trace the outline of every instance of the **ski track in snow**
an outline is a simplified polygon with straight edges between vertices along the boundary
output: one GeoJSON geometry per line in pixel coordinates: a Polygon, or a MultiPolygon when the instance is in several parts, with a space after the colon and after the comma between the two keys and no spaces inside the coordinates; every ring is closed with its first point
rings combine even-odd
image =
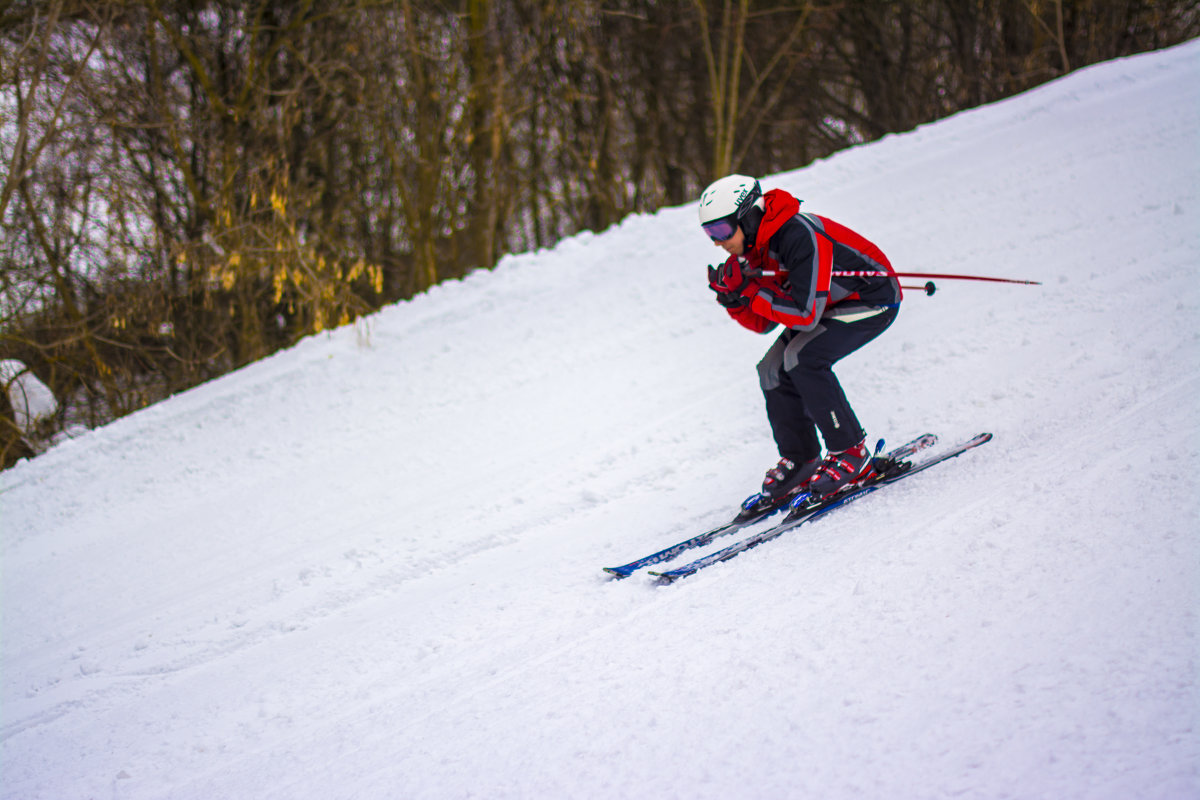
{"type": "Polygon", "coordinates": [[[632,797],[1179,798],[1200,796],[1200,484],[1192,466],[1200,452],[1200,42],[1093,67],[1024,95],[839,154],[801,170],[764,179],[874,239],[900,269],[1041,279],[1041,288],[942,282],[933,299],[910,293],[894,328],[837,370],[870,433],[896,443],[930,429],[947,443],[989,429],[995,441],[670,587],[605,579],[599,568],[645,554],[720,522],[775,461],[753,367],[772,339],[744,333],[713,304],[702,269],[719,255],[696,229],[693,205],[638,216],[449,284],[81,437],[0,475],[1,798],[421,798],[632,797]]]}

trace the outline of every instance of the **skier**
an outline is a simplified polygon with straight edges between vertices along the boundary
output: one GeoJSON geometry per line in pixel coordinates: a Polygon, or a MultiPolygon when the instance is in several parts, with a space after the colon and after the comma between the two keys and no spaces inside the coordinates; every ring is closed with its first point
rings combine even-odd
{"type": "Polygon", "coordinates": [[[799,211],[800,201],[780,188],[763,193],[756,178],[734,174],[714,182],[700,195],[699,218],[703,230],[729,257],[720,267],[709,266],[709,285],[732,318],[748,329],[764,335],[779,325],[785,328],[757,366],[768,418],[781,458],[767,473],[758,500],[742,513],[749,516],[782,505],[801,490],[822,497],[870,475],[872,458],[864,431],[831,368],[834,363],[883,333],[897,316],[903,291],[884,252],[865,238],[828,218],[799,211]],[[828,452],[823,459],[818,430],[828,452]]]}

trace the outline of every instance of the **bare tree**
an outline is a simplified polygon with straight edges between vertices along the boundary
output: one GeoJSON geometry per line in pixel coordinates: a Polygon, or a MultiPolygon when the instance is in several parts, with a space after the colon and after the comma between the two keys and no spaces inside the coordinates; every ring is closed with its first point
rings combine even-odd
{"type": "MultiPolygon", "coordinates": [[[[632,213],[689,201],[706,182],[729,171],[763,174],[796,167],[844,147],[1013,94],[1088,63],[1180,42],[1200,34],[1196,0],[1099,0],[690,0],[689,4],[618,0],[21,0],[0,5],[0,258],[0,358],[21,359],[63,400],[55,427],[99,424],[442,281],[493,266],[504,253],[546,246],[585,227],[598,231],[632,213]]],[[[15,447],[0,429],[0,460],[15,447]]]]}

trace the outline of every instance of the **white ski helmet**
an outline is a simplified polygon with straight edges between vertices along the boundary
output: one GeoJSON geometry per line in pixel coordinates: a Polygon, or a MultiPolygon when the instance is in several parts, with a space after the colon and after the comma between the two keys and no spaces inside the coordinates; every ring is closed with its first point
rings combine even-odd
{"type": "Polygon", "coordinates": [[[715,181],[702,193],[699,203],[699,221],[706,234],[715,241],[724,241],[734,235],[740,221],[755,207],[762,209],[762,193],[759,182],[755,178],[743,175],[733,174],[715,181]]]}

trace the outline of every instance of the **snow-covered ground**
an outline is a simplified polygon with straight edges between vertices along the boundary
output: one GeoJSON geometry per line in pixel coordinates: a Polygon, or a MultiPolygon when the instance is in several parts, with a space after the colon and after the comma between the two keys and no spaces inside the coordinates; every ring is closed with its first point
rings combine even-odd
{"type": "Polygon", "coordinates": [[[643,555],[723,520],[775,461],[753,367],[772,339],[749,334],[727,318],[705,286],[705,267],[720,255],[698,230],[693,205],[630,218],[602,235],[586,234],[453,283],[81,437],[0,475],[2,703],[0,794],[9,799],[194,798],[1195,798],[1200,793],[1200,123],[1200,43],[1089,68],[1036,91],[764,180],[875,240],[901,269],[1038,279],[1041,287],[946,282],[932,299],[911,292],[894,327],[838,370],[870,434],[896,443],[929,429],[950,440],[989,429],[994,443],[671,587],[607,580],[599,568],[643,555]]]}

